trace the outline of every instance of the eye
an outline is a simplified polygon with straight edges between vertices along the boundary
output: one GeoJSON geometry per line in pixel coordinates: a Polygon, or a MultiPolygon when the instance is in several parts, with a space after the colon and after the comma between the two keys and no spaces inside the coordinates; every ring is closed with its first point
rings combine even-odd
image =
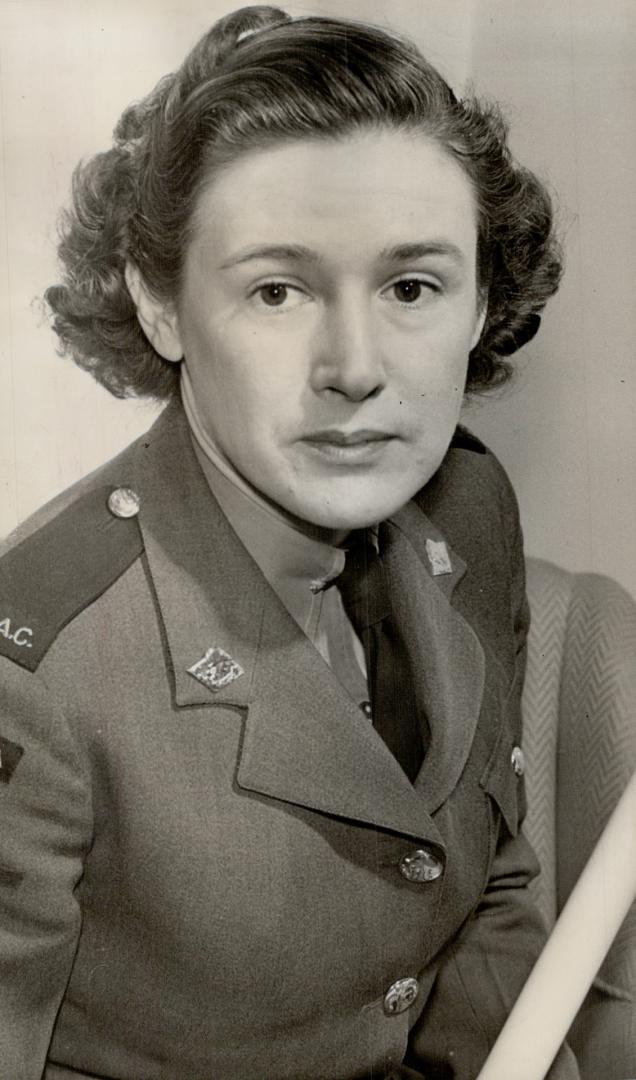
{"type": "Polygon", "coordinates": [[[416,278],[403,278],[388,286],[383,292],[383,296],[389,300],[395,300],[402,306],[421,307],[433,295],[440,292],[440,288],[435,282],[428,279],[416,278]]]}
{"type": "Polygon", "coordinates": [[[270,281],[260,285],[251,293],[251,298],[258,306],[276,310],[289,310],[308,301],[309,297],[298,287],[283,281],[270,281]]]}
{"type": "Polygon", "coordinates": [[[414,303],[421,297],[423,287],[422,282],[417,279],[398,281],[393,287],[396,298],[401,302],[409,304],[414,303]]]}
{"type": "Polygon", "coordinates": [[[284,283],[273,282],[259,288],[258,293],[266,306],[279,307],[285,303],[288,297],[288,288],[284,283]]]}

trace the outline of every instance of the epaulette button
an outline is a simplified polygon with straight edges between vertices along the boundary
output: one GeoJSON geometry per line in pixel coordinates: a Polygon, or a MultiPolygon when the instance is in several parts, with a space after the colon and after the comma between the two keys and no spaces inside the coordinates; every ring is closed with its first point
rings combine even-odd
{"type": "Polygon", "coordinates": [[[140,499],[137,493],[130,488],[122,487],[114,490],[110,495],[108,499],[108,508],[116,517],[123,518],[131,518],[137,515],[140,509],[140,499]]]}

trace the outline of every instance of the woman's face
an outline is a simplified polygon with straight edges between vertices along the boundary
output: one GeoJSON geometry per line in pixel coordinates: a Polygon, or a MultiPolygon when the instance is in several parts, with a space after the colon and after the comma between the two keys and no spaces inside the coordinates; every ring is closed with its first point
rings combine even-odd
{"type": "Polygon", "coordinates": [[[426,136],[394,131],[372,131],[337,140],[300,141],[250,153],[223,170],[201,194],[195,217],[194,236],[186,256],[183,289],[174,326],[191,380],[200,420],[221,453],[252,486],[297,518],[330,529],[347,530],[381,521],[404,504],[436,471],[449,445],[460,410],[470,350],[478,339],[482,323],[476,288],[476,210],[471,185],[459,165],[426,136]]]}

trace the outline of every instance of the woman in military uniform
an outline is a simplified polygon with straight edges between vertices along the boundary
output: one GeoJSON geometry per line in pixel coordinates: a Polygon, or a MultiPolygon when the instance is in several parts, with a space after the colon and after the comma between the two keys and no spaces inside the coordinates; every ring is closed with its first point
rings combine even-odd
{"type": "MultiPolygon", "coordinates": [[[[463,394],[503,380],[508,357],[533,334],[560,274],[547,195],[537,180],[510,159],[499,114],[455,95],[412,45],[372,28],[328,19],[291,19],[275,8],[241,9],[210,29],[177,71],[121,116],[112,148],[79,168],[61,245],[65,279],[46,293],[65,350],[116,395],[152,395],[169,403],[148,435],[36,515],[0,560],[0,1073],[16,1080],[352,1080],[365,1077],[475,1078],[542,945],[544,931],[526,892],[538,864],[523,834],[523,765],[519,709],[527,623],[519,519],[509,483],[492,453],[457,425],[463,394]]],[[[566,1047],[550,1074],[559,1080],[578,1076],[566,1047]]]]}

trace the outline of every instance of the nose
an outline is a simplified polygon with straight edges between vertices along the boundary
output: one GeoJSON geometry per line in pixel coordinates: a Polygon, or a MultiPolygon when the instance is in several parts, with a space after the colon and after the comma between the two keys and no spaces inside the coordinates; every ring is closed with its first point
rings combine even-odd
{"type": "Polygon", "coordinates": [[[355,402],[361,401],[380,393],[386,382],[386,374],[377,335],[374,331],[374,326],[370,304],[364,296],[354,295],[344,295],[325,306],[322,318],[316,332],[312,372],[313,387],[318,393],[330,392],[341,395],[355,402]]]}

